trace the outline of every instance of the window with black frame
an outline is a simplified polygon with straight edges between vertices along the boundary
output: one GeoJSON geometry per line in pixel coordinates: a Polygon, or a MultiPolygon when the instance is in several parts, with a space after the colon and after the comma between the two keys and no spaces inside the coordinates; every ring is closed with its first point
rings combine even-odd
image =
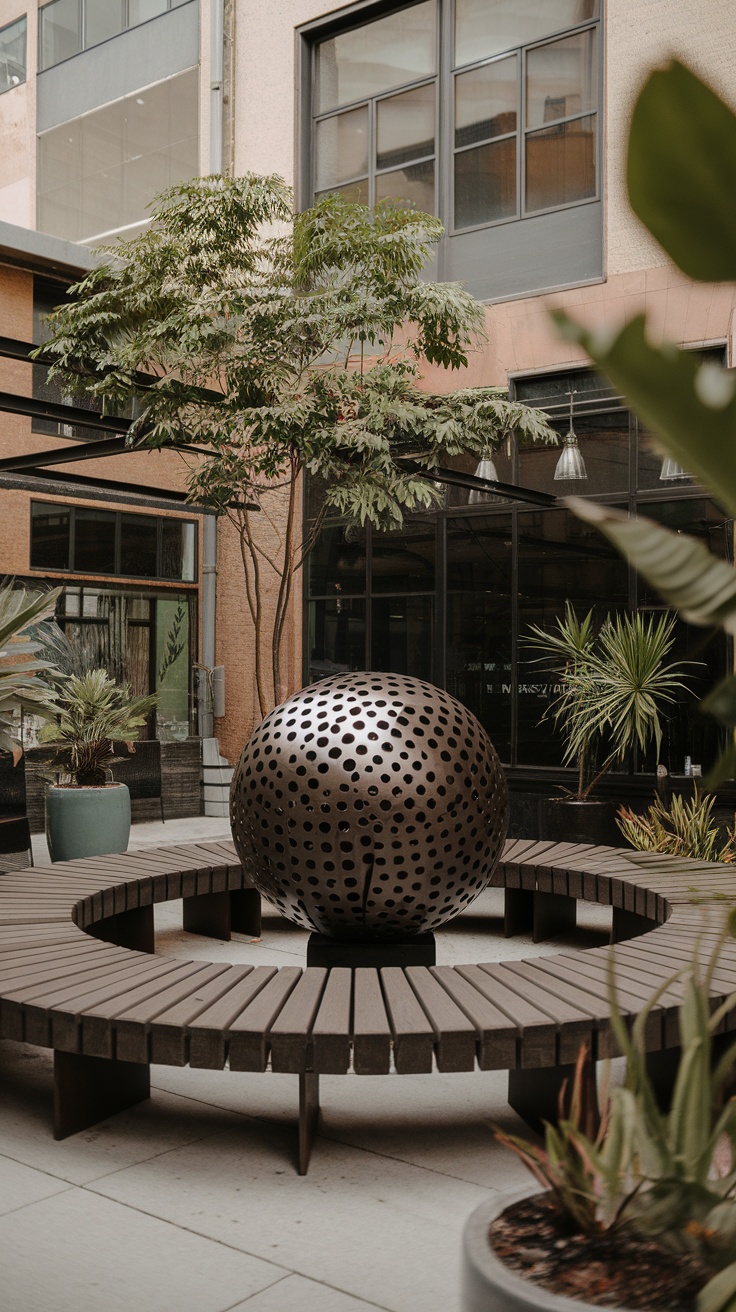
{"type": "Polygon", "coordinates": [[[449,231],[459,232],[586,202],[599,194],[598,151],[600,108],[599,43],[600,0],[552,0],[544,5],[520,6],[512,0],[423,0],[367,22],[313,40],[312,93],[312,193],[316,197],[335,191],[368,205],[390,196],[440,214],[449,231]],[[439,185],[445,168],[450,182],[448,194],[439,185]],[[438,124],[448,125],[439,136],[438,124]]]}
{"type": "Polygon", "coordinates": [[[26,56],[27,22],[26,15],[0,28],[0,95],[26,82],[27,71],[26,56]]]}
{"type": "MultiPolygon", "coordinates": [[[[448,486],[443,504],[434,515],[412,516],[398,533],[380,534],[332,522],[321,534],[308,568],[305,671],[310,681],[341,669],[371,668],[416,674],[441,684],[473,710],[488,730],[505,764],[525,771],[559,770],[564,744],[548,713],[560,690],[527,641],[532,623],[552,630],[569,600],[581,619],[591,609],[597,624],[618,610],[656,617],[667,611],[665,605],[597,530],[561,507],[538,508],[489,492],[448,486]]],[[[518,449],[514,442],[493,457],[505,482],[550,493],[590,495],[704,540],[715,555],[733,561],[733,525],[713,499],[704,495],[687,471],[676,470],[604,381],[588,371],[516,379],[516,395],[547,410],[562,439],[558,447],[518,449]],[[573,428],[585,477],[555,479],[569,429],[569,396],[573,393],[573,428]]],[[[673,777],[682,774],[687,755],[706,772],[722,748],[724,736],[716,722],[699,712],[699,699],[733,667],[732,643],[725,633],[699,630],[677,619],[670,659],[682,669],[682,686],[664,720],[661,752],[632,757],[625,769],[651,776],[662,763],[673,777]]],[[[315,514],[320,497],[308,488],[308,511],[315,514]]],[[[470,473],[479,472],[471,459],[452,463],[470,473]]]]}
{"type": "Polygon", "coordinates": [[[152,515],[107,510],[85,505],[69,505],[34,500],[31,504],[31,532],[30,567],[52,573],[60,571],[82,574],[119,575],[134,578],[156,578],[195,582],[197,565],[197,526],[195,521],[152,515]]]}

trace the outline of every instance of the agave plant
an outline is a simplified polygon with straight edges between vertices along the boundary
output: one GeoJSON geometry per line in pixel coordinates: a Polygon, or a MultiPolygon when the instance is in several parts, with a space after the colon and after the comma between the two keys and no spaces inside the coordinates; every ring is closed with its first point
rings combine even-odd
{"type": "Polygon", "coordinates": [[[564,764],[576,764],[578,773],[577,800],[585,801],[598,782],[614,764],[622,762],[635,744],[645,751],[653,738],[659,753],[661,742],[661,710],[674,700],[674,691],[684,686],[674,665],[664,663],[673,643],[674,618],[665,616],[656,621],[626,614],[608,616],[596,635],[591,611],[580,622],[568,601],[564,618],[558,618],[556,630],[550,633],[538,626],[530,626],[529,645],[543,653],[543,660],[560,680],[564,688],[548,712],[565,737],[564,764]],[[597,769],[595,764],[602,750],[603,758],[597,769]]]}
{"type": "Polygon", "coordinates": [[[622,833],[633,848],[642,851],[650,851],[707,861],[717,861],[730,864],[736,860],[736,841],[733,831],[728,831],[727,841],[723,841],[720,830],[713,817],[715,798],[712,794],[701,794],[696,790],[691,800],[674,793],[668,808],[659,797],[644,815],[622,806],[618,811],[617,822],[622,833]]]}
{"type": "Polygon", "coordinates": [[[695,945],[691,966],[664,981],[629,1030],[618,1004],[611,957],[609,980],[612,1029],[627,1065],[625,1086],[612,1090],[605,1102],[600,1131],[591,1138],[584,1100],[586,1050],[580,1052],[569,1109],[557,1128],[547,1125],[544,1146],[494,1130],[497,1139],[511,1149],[550,1193],[557,1208],[576,1230],[589,1234],[626,1226],[678,1252],[693,1255],[714,1274],[698,1296],[697,1312],[736,1312],[736,1100],[725,1097],[736,1065],[736,1042],[716,1061],[712,1039],[736,1003],[736,994],[711,1013],[709,1001],[713,976],[726,938],[736,936],[736,912],[731,913],[702,971],[700,942],[695,945]],[[679,1014],[681,1056],[669,1111],[660,1110],[647,1070],[645,1036],[649,1017],[664,992],[680,980],[684,988],[679,1014]]]}
{"type": "Polygon", "coordinates": [[[71,675],[58,689],[54,720],[44,725],[38,738],[42,742],[59,744],[59,749],[51,766],[58,774],[66,774],[79,786],[99,786],[111,780],[111,765],[119,758],[114,755],[114,741],[125,741],[129,751],[134,751],[133,740],[138,738],[140,729],[158,699],[156,694],[133,697],[128,685],[118,686],[104,669],[96,669],[81,675],[71,675]]]}
{"type": "Polygon", "coordinates": [[[14,588],[12,580],[0,586],[0,749],[12,752],[16,761],[23,750],[17,732],[17,713],[22,710],[44,718],[53,712],[54,694],[47,680],[53,671],[49,662],[36,656],[42,645],[30,637],[28,631],[35,625],[52,614],[61,589],[43,592],[24,588],[14,588]]]}

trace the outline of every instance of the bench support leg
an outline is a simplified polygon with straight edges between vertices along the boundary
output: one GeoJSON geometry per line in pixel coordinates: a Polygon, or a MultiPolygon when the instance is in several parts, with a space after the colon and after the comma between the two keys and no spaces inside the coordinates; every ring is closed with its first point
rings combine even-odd
{"type": "Polygon", "coordinates": [[[576,924],[576,899],[565,896],[535,891],[533,895],[533,918],[532,941],[536,943],[573,930],[576,924]]]}
{"type": "Polygon", "coordinates": [[[183,928],[186,932],[199,934],[228,942],[231,937],[230,893],[226,892],[187,897],[182,899],[183,911],[183,928]]]}
{"type": "Polygon", "coordinates": [[[244,889],[229,892],[231,911],[231,931],[257,938],[261,936],[261,895],[257,889],[244,889]]]}
{"type": "Polygon", "coordinates": [[[261,937],[261,904],[260,895],[256,889],[244,889],[230,892],[211,893],[183,898],[183,927],[186,932],[195,933],[229,942],[232,932],[242,933],[254,937],[261,937]]]}
{"type": "Polygon", "coordinates": [[[87,1056],[54,1050],[54,1105],[53,1126],[54,1138],[60,1140],[86,1129],[150,1097],[150,1070],[149,1065],[87,1056]]]}
{"type": "MultiPolygon", "coordinates": [[[[559,1120],[559,1098],[566,1080],[566,1106],[576,1071],[573,1064],[561,1066],[531,1069],[514,1069],[509,1072],[508,1103],[535,1132],[542,1134],[544,1130],[544,1120],[556,1126],[559,1120]]],[[[593,1138],[597,1131],[600,1120],[597,1093],[595,1061],[587,1060],[583,1070],[582,1107],[581,1123],[585,1132],[593,1138]]]]}
{"type": "Polygon", "coordinates": [[[152,904],[116,914],[90,926],[88,932],[99,939],[131,950],[154,953],[155,949],[154,918],[154,909],[152,904]]]}
{"type": "Polygon", "coordinates": [[[612,924],[611,943],[619,943],[651,931],[655,926],[655,922],[636,913],[619,908],[614,907],[612,911],[612,924]]]}
{"type": "Polygon", "coordinates": [[[299,1132],[298,1155],[298,1173],[303,1176],[307,1174],[313,1141],[319,1110],[319,1075],[313,1071],[299,1074],[299,1132]]]}
{"type": "Polygon", "coordinates": [[[534,919],[534,893],[526,890],[506,888],[504,902],[504,936],[508,938],[520,934],[532,934],[534,919]]]}

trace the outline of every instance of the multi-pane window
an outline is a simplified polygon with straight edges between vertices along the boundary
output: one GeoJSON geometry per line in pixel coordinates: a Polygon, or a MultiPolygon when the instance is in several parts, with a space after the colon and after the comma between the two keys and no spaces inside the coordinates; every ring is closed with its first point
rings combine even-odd
{"type": "Polygon", "coordinates": [[[339,190],[350,199],[370,204],[389,196],[414,202],[421,209],[439,213],[451,233],[510,220],[594,199],[598,193],[599,53],[599,0],[454,0],[423,1],[315,43],[313,73],[313,195],[339,190]]]}
{"type": "Polygon", "coordinates": [[[0,29],[0,93],[10,90],[26,81],[26,36],[27,22],[25,15],[0,29]]]}
{"type": "Polygon", "coordinates": [[[83,51],[120,34],[124,31],[181,5],[187,0],[52,0],[39,9],[39,71],[43,71],[83,51]]]}
{"type": "Polygon", "coordinates": [[[317,197],[337,190],[351,200],[369,204],[391,196],[413,201],[421,210],[434,211],[437,104],[437,0],[424,0],[418,4],[320,42],[315,49],[315,94],[314,191],[317,197]]]}
{"type": "Polygon", "coordinates": [[[89,241],[146,221],[149,203],[157,193],[198,173],[198,68],[193,68],[41,133],[38,139],[38,225],[41,230],[72,241],[89,241]]]}
{"type": "Polygon", "coordinates": [[[84,506],[73,506],[42,501],[31,503],[31,568],[55,572],[166,579],[195,582],[197,522],[176,518],[105,510],[84,506]]]}

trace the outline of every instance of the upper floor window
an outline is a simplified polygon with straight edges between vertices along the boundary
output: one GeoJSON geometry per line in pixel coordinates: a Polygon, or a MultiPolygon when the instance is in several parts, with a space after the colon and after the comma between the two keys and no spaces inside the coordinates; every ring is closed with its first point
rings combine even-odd
{"type": "Polygon", "coordinates": [[[26,81],[26,36],[27,22],[25,15],[0,29],[0,93],[10,90],[26,81]]]}
{"type": "Polygon", "coordinates": [[[598,197],[599,50],[599,0],[454,0],[423,1],[315,42],[313,72],[312,194],[317,197],[334,190],[368,205],[388,196],[413,202],[421,209],[438,213],[450,233],[526,217],[598,197]]]}
{"type": "Polygon", "coordinates": [[[52,0],[40,8],[39,15],[39,71],[43,71],[81,52],[120,34],[124,31],[181,5],[187,0],[52,0]]]}
{"type": "Polygon", "coordinates": [[[176,580],[191,582],[196,581],[196,522],[177,518],[97,509],[92,507],[42,501],[31,503],[31,568],[51,571],[176,580]]]}

